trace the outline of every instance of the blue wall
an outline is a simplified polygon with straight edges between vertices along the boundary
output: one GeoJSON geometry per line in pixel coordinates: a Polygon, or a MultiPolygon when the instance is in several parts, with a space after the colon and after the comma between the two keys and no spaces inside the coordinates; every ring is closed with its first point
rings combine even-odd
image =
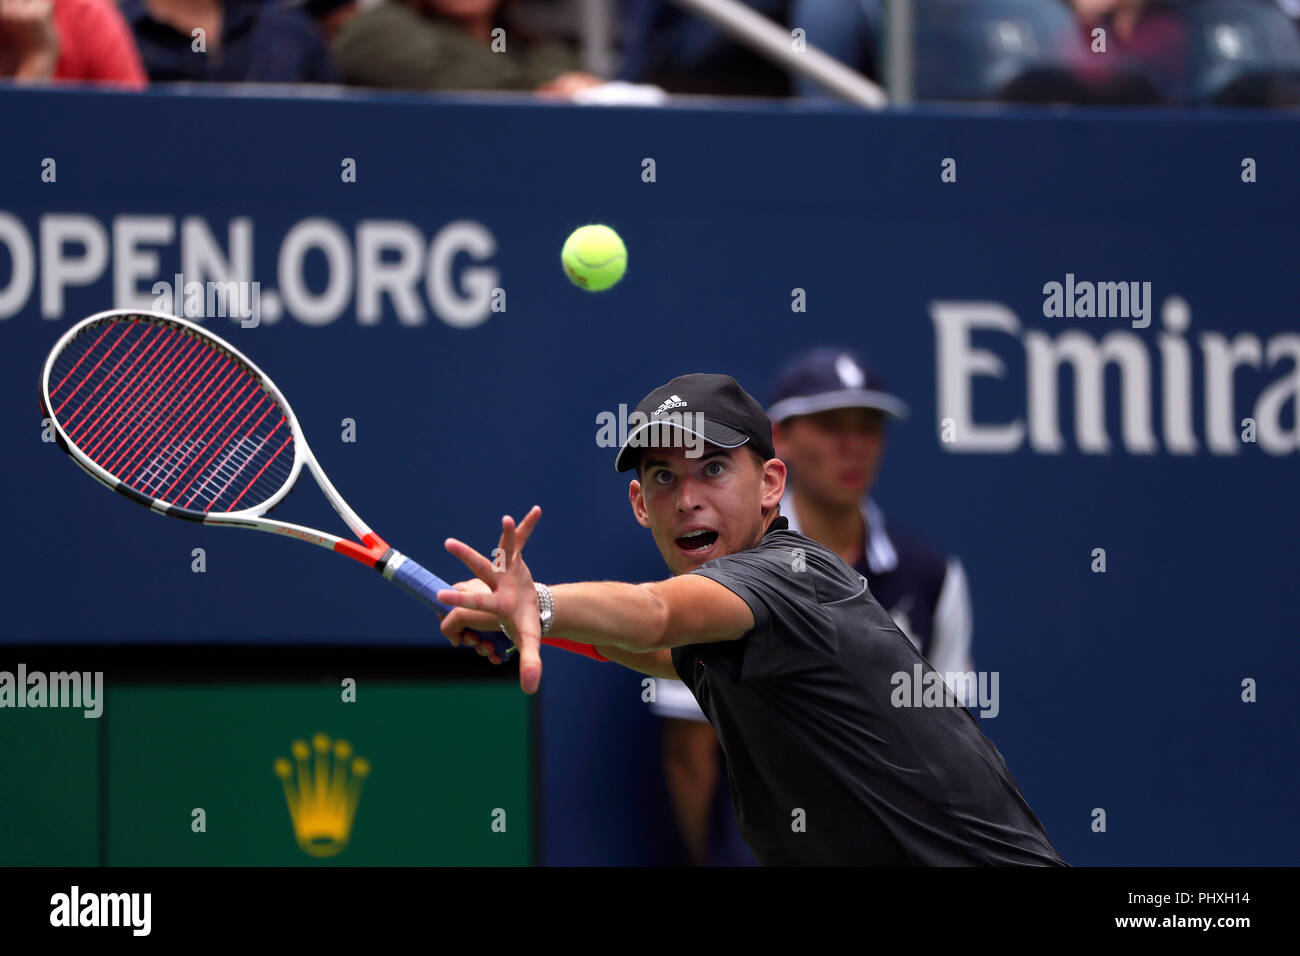
{"type": "MultiPolygon", "coordinates": [[[[35,380],[56,336],[83,315],[151,296],[153,281],[198,268],[205,234],[225,258],[250,236],[249,274],[288,303],[283,316],[248,330],[225,318],[210,322],[278,381],[334,483],[379,534],[449,578],[461,575],[439,544],[448,533],[490,549],[501,512],[545,508],[529,559],[539,580],[659,577],[663,567],[596,435],[596,416],[685,371],[728,371],[762,399],[781,358],[811,344],[842,343],[866,352],[913,409],[894,433],[877,497],[891,518],[963,557],[975,599],[975,666],[1000,672],[1001,714],[983,722],[1064,857],[1078,864],[1294,864],[1297,860],[1297,567],[1295,229],[1300,201],[1295,120],[1264,115],[918,113],[870,116],[833,109],[597,109],[361,97],[294,99],[0,91],[0,381],[0,492],[8,508],[3,641],[190,640],[437,644],[432,619],[377,578],[298,544],[157,520],[105,493],[41,439],[35,380]],[[1067,370],[1029,394],[1027,339],[1041,345],[1108,341],[1129,360],[1129,381],[1147,368],[1149,412],[1129,404],[1133,434],[1150,429],[1154,447],[1124,440],[1120,369],[1110,366],[1099,401],[1109,451],[1086,450],[1075,426],[1075,376],[1067,370]],[[1070,274],[1087,281],[1150,281],[1156,310],[1148,329],[1117,318],[1045,318],[1042,286],[1070,274]],[[557,263],[564,235],[589,220],[615,225],[630,246],[630,272],[614,292],[590,296],[571,287],[557,263]],[[359,318],[358,289],[375,279],[358,238],[382,220],[421,257],[415,305],[359,318]],[[942,442],[940,395],[969,385],[975,424],[1024,424],[1058,401],[1059,450],[1044,425],[1004,452],[976,451],[969,432],[942,442]],[[941,353],[938,315],[986,316],[969,303],[993,303],[1013,331],[974,329],[968,347],[997,357],[998,374],[961,375],[958,352],[941,353]],[[1182,353],[1190,355],[1192,453],[1177,453],[1165,424],[1163,355],[1182,353]],[[83,284],[60,284],[59,223],[106,246],[83,284]],[[1235,372],[1230,392],[1208,386],[1214,332],[1263,357],[1235,372]],[[350,276],[317,253],[287,256],[293,229],[310,239],[338,235],[350,276]],[[315,310],[289,287],[299,275],[316,294],[336,280],[342,299],[315,310]],[[471,302],[475,282],[506,290],[504,314],[471,302]],[[1191,313],[1186,332],[1168,331],[1161,308],[1177,296],[1191,313]],[[1212,447],[1213,416],[1231,424],[1232,447],[1212,447]],[[1247,416],[1274,445],[1236,440],[1247,416]],[[207,574],[190,572],[191,548],[207,549],[207,574]],[[1258,704],[1240,702],[1244,678],[1258,681],[1258,704]],[[957,183],[939,181],[943,158],[957,159],[957,183]],[[1108,811],[1107,833],[1089,832],[1095,807],[1108,811]],[[1256,160],[1259,182],[1241,182],[1242,158],[1256,160]],[[1093,548],[1106,549],[1107,573],[1090,572],[1093,548]],[[357,442],[341,442],[341,419],[356,420],[357,442]],[[356,159],[357,182],[340,181],[344,158],[356,159]],[[30,245],[32,287],[24,294],[23,250],[30,245]],[[807,312],[791,312],[794,288],[806,290],[807,312]],[[657,182],[642,182],[643,158],[655,159],[657,182]],[[55,160],[56,182],[41,181],[44,159],[55,160]],[[439,266],[439,249],[466,247],[439,266]]],[[[658,767],[657,730],[633,673],[549,651],[543,683],[544,849],[548,863],[642,863],[679,859],[658,767]]],[[[311,489],[300,489],[276,515],[340,528],[311,489]]]]}

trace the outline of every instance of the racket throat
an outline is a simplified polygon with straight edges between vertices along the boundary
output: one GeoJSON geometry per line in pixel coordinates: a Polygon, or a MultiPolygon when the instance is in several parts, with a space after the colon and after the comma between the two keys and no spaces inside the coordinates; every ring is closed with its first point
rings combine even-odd
{"type": "Polygon", "coordinates": [[[356,560],[383,573],[387,563],[396,552],[379,536],[371,532],[362,536],[362,543],[342,539],[333,545],[333,550],[356,560]]]}

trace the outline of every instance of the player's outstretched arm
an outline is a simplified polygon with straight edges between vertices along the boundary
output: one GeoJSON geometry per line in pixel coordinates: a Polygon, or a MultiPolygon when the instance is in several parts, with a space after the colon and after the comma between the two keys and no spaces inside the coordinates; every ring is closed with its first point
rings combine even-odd
{"type": "MultiPolygon", "coordinates": [[[[498,625],[498,618],[485,612],[458,608],[444,619],[443,632],[454,646],[466,643],[475,648],[479,655],[490,659],[493,664],[501,664],[502,660],[490,642],[478,640],[473,632],[489,630],[498,625]]],[[[669,650],[663,650],[646,653],[631,652],[609,645],[591,645],[598,654],[605,659],[622,665],[639,673],[658,678],[677,679],[669,650]]],[[[491,592],[479,579],[455,583],[456,590],[483,593],[491,592]]],[[[541,642],[554,644],[563,639],[545,638],[541,642]]],[[[573,647],[568,647],[576,653],[581,652],[573,647]]],[[[575,644],[581,642],[565,642],[575,644]]]]}
{"type": "MultiPolygon", "coordinates": [[[[653,676],[675,677],[665,652],[674,646],[739,639],[755,624],[749,605],[731,590],[704,576],[685,574],[667,580],[637,585],[619,582],[589,582],[557,585],[550,588],[555,601],[554,636],[602,649],[607,647],[637,655],[656,655],[650,662],[634,656],[618,662],[653,676]]],[[[448,538],[446,549],[466,563],[486,588],[441,591],[438,600],[457,608],[443,620],[442,631],[456,644],[463,628],[483,628],[482,611],[499,619],[520,650],[521,684],[526,693],[534,693],[540,681],[540,623],[532,576],[522,558],[522,549],[541,514],[536,506],[520,524],[517,537],[513,519],[504,516],[501,546],[506,566],[499,572],[490,561],[464,543],[448,538]]]]}
{"type": "Polygon", "coordinates": [[[611,645],[596,645],[596,650],[609,660],[642,674],[657,678],[677,680],[678,676],[672,664],[670,651],[662,650],[649,653],[638,653],[626,651],[611,645]]]}
{"type": "Polygon", "coordinates": [[[553,631],[568,640],[597,646],[608,645],[633,653],[650,653],[684,645],[738,639],[755,626],[753,615],[745,601],[722,585],[704,576],[687,574],[662,581],[643,584],[615,582],[586,582],[551,586],[555,604],[553,631]]]}
{"type": "MultiPolygon", "coordinates": [[[[675,678],[668,652],[675,646],[737,639],[754,627],[754,616],[747,603],[721,584],[698,575],[684,575],[667,580],[636,585],[622,582],[585,582],[550,586],[556,607],[552,637],[595,646],[601,655],[645,674],[675,678]]],[[[497,596],[484,586],[461,583],[454,592],[440,592],[439,599],[458,608],[444,620],[442,631],[456,644],[463,628],[485,629],[501,609],[497,596]]],[[[535,598],[515,612],[527,619],[537,617],[535,598]]],[[[457,543],[448,549],[457,554],[464,546],[457,543]]],[[[483,647],[479,651],[487,657],[491,648],[483,647]]]]}

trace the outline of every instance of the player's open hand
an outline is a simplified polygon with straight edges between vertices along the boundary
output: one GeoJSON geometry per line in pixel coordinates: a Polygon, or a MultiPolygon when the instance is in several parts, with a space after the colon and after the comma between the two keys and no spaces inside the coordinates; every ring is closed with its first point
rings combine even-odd
{"type": "Polygon", "coordinates": [[[454,643],[458,643],[461,632],[468,628],[483,630],[488,614],[496,619],[494,624],[502,626],[520,652],[520,685],[525,694],[535,693],[540,683],[541,671],[540,648],[540,610],[531,572],[522,558],[522,551],[541,516],[541,507],[534,506],[518,526],[510,516],[503,516],[501,539],[493,562],[460,540],[450,538],[445,541],[446,550],[461,560],[486,588],[458,588],[439,591],[438,600],[457,609],[443,619],[441,630],[454,643]]]}

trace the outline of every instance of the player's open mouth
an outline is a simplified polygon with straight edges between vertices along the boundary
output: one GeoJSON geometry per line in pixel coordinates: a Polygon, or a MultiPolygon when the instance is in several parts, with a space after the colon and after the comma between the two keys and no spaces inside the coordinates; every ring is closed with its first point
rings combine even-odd
{"type": "Polygon", "coordinates": [[[703,553],[711,549],[718,539],[718,532],[706,529],[696,529],[675,539],[677,546],[686,553],[695,554],[703,553]]]}

